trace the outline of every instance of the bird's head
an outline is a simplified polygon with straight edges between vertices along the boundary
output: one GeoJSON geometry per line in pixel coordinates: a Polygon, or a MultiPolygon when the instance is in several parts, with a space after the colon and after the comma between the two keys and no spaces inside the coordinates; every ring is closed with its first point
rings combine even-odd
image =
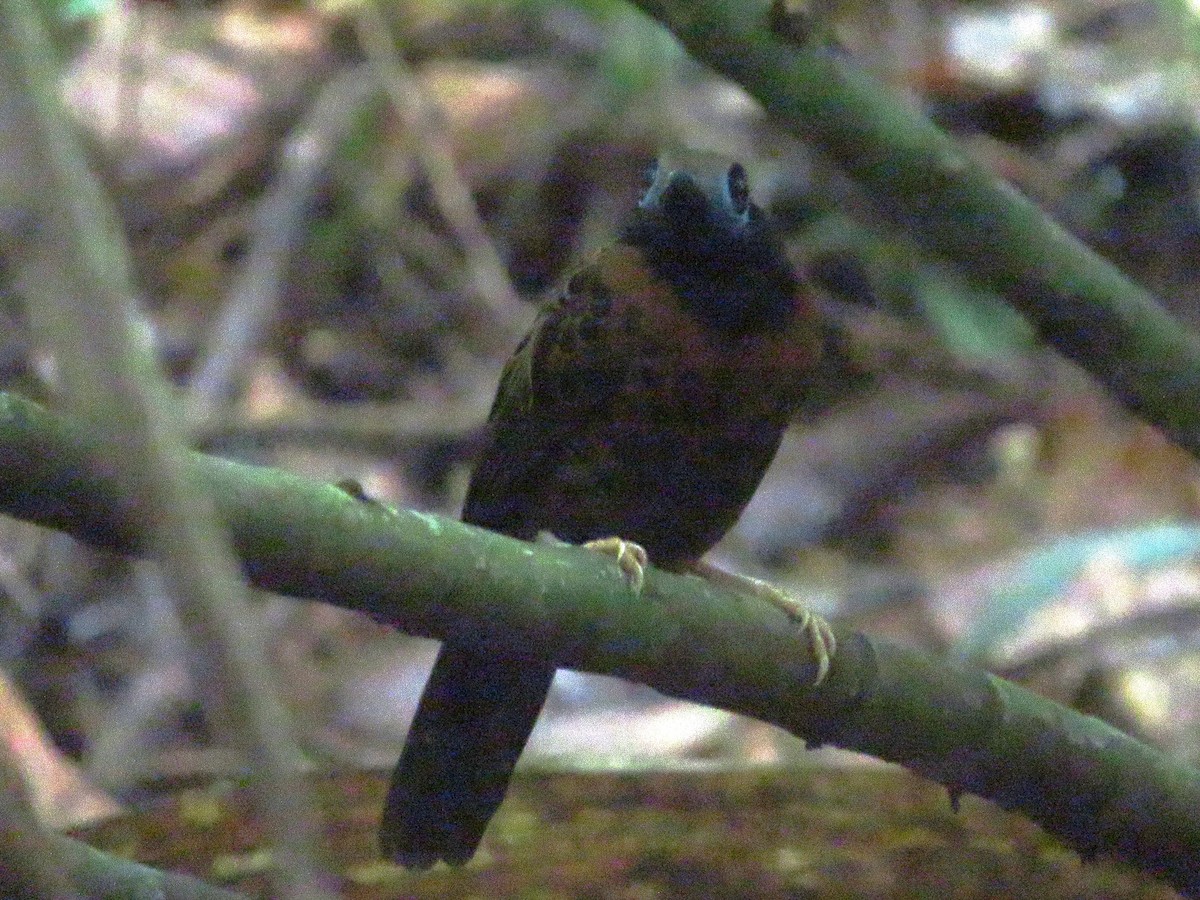
{"type": "Polygon", "coordinates": [[[797,281],[782,247],[765,214],[751,201],[747,173],[741,164],[712,153],[690,150],[663,153],[649,169],[646,190],[622,231],[621,242],[641,249],[652,272],[671,286],[688,309],[711,326],[732,334],[782,327],[794,313],[797,281]]]}

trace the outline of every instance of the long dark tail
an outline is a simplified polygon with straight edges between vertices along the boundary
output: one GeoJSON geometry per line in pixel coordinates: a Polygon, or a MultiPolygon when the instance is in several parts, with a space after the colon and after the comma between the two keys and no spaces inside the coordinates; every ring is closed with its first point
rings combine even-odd
{"type": "Polygon", "coordinates": [[[436,661],[392,778],[380,828],[380,846],[385,856],[406,867],[426,869],[441,859],[452,865],[464,864],[474,854],[488,823],[503,800],[513,769],[539,714],[555,670],[526,660],[504,660],[444,644],[436,661]]]}

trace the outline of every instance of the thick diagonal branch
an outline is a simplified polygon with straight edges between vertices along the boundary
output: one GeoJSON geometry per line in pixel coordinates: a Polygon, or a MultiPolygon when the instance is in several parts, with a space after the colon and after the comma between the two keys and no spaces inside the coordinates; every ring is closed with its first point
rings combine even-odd
{"type": "Polygon", "coordinates": [[[1041,339],[1081,366],[1133,412],[1146,418],[1195,455],[1200,455],[1200,336],[1177,321],[1148,293],[1065,231],[1030,200],[961,152],[951,139],[884,84],[860,69],[849,56],[812,38],[805,42],[772,30],[765,0],[632,0],[671,31],[694,58],[738,83],[762,105],[775,123],[818,148],[864,188],[884,217],[904,229],[922,248],[952,262],[970,281],[1003,297],[1033,324],[1041,339]]]}
{"type": "MultiPolygon", "coordinates": [[[[633,599],[612,564],[580,548],[532,545],[430,514],[386,507],[352,491],[274,470],[192,454],[190,476],[209,493],[251,580],[259,587],[364,612],[414,634],[437,638],[451,633],[513,652],[514,646],[564,667],[626,677],[670,694],[773,722],[812,743],[831,743],[894,761],[946,784],[953,792],[972,791],[1029,816],[1085,854],[1112,853],[1200,897],[1200,774],[1107,726],[984,673],[857,635],[839,635],[840,649],[828,682],[815,692],[805,643],[786,617],[770,605],[719,590],[698,578],[650,571],[641,599],[633,599]]],[[[0,394],[0,511],[120,552],[141,553],[139,511],[122,491],[84,428],[18,397],[0,394]]]]}

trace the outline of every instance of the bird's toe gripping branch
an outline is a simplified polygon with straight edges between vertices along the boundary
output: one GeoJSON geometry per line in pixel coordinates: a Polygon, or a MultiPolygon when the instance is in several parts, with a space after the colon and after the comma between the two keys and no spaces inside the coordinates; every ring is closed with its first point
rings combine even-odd
{"type": "Polygon", "coordinates": [[[645,569],[649,564],[648,553],[641,545],[615,536],[588,541],[583,546],[592,551],[613,557],[624,576],[632,592],[639,596],[644,585],[645,569]]]}
{"type": "Polygon", "coordinates": [[[820,685],[828,675],[832,661],[837,649],[836,637],[828,621],[813,611],[807,604],[780,588],[764,580],[726,571],[701,560],[691,567],[696,574],[715,584],[723,586],[740,593],[749,594],[767,601],[780,610],[797,624],[808,640],[811,653],[817,667],[817,673],[812,683],[814,687],[820,685]]]}

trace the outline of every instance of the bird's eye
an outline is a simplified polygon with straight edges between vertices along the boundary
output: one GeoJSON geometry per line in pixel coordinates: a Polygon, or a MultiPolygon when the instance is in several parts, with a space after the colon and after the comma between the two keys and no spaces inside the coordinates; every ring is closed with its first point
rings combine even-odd
{"type": "Polygon", "coordinates": [[[727,188],[729,197],[736,214],[743,215],[748,211],[750,197],[748,181],[746,171],[740,163],[734,163],[730,168],[727,175],[727,188]]]}

